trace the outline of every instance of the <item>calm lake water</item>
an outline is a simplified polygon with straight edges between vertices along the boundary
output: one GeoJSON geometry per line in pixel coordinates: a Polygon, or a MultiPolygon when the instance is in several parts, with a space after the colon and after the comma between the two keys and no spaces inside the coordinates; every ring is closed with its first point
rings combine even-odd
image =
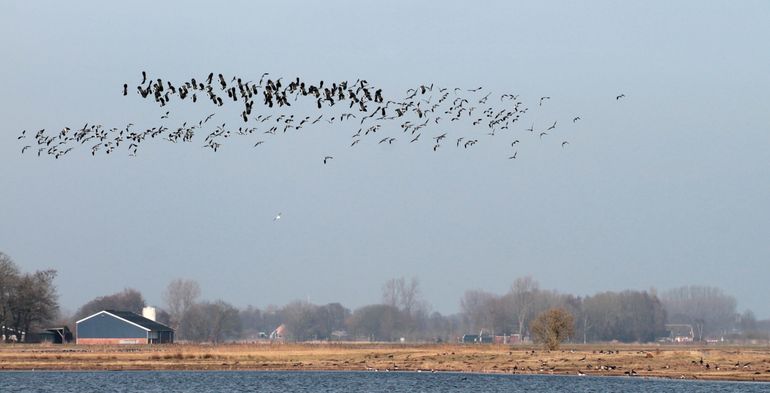
{"type": "Polygon", "coordinates": [[[359,372],[174,372],[0,372],[0,392],[240,392],[384,392],[388,393],[409,392],[647,392],[770,392],[770,384],[725,382],[712,382],[627,378],[503,375],[490,375],[447,373],[381,373],[359,372]]]}

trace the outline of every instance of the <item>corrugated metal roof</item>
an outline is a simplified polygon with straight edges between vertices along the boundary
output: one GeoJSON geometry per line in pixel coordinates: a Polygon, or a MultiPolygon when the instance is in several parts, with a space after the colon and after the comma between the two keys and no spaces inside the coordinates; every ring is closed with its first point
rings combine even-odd
{"type": "Polygon", "coordinates": [[[152,331],[173,331],[173,329],[167,326],[151,320],[135,313],[127,311],[107,310],[103,310],[109,313],[133,323],[141,326],[152,331]]]}

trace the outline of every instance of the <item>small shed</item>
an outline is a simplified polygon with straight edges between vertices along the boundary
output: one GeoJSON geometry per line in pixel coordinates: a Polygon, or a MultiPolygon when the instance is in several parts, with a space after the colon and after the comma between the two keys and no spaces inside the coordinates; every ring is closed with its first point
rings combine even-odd
{"type": "Polygon", "coordinates": [[[76,344],[154,344],[173,343],[174,337],[174,330],[167,326],[129,311],[103,310],[76,322],[76,344]]]}
{"type": "Polygon", "coordinates": [[[71,342],[73,338],[73,335],[67,326],[62,326],[58,327],[53,327],[41,329],[39,332],[32,334],[25,338],[26,342],[44,343],[61,344],[65,344],[71,342]]]}

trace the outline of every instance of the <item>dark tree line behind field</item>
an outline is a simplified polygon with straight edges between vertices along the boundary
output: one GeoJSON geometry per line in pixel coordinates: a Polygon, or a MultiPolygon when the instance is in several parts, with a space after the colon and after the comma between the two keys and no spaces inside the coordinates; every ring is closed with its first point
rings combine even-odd
{"type": "MultiPolygon", "coordinates": [[[[650,342],[669,336],[668,323],[692,327],[694,341],[717,339],[770,339],[770,320],[758,320],[750,310],[738,313],[735,298],[714,287],[686,286],[662,292],[631,290],[602,292],[587,296],[578,296],[541,288],[532,277],[516,278],[505,293],[493,293],[478,289],[466,291],[459,301],[460,312],[449,316],[433,311],[421,293],[418,279],[401,277],[388,280],[382,285],[381,302],[350,310],[341,303],[315,304],[304,301],[296,301],[280,306],[238,308],[223,300],[203,300],[198,282],[178,278],[169,283],[163,295],[164,305],[156,310],[156,320],[175,329],[177,340],[214,343],[237,340],[281,339],[299,341],[344,341],[349,340],[431,342],[454,341],[466,334],[530,338],[532,321],[549,310],[563,310],[571,316],[570,342],[650,342]]],[[[138,290],[127,288],[113,294],[97,297],[81,306],[72,315],[60,316],[55,283],[56,271],[50,270],[23,273],[8,255],[0,253],[0,332],[6,340],[23,340],[19,332],[32,332],[54,322],[65,321],[73,329],[76,321],[100,311],[112,309],[141,313],[147,302],[138,290]]]]}

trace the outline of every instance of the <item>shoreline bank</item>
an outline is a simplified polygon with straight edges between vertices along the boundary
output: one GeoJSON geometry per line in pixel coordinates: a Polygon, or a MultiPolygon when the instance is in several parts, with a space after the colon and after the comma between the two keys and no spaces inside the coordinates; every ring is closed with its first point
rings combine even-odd
{"type": "Polygon", "coordinates": [[[196,344],[87,346],[82,345],[0,344],[0,371],[175,371],[352,371],[461,372],[493,374],[572,375],[736,381],[755,381],[770,382],[770,347],[660,346],[650,345],[571,345],[555,351],[545,351],[538,347],[499,345],[334,343],[308,344],[259,343],[207,345],[196,344]]]}

